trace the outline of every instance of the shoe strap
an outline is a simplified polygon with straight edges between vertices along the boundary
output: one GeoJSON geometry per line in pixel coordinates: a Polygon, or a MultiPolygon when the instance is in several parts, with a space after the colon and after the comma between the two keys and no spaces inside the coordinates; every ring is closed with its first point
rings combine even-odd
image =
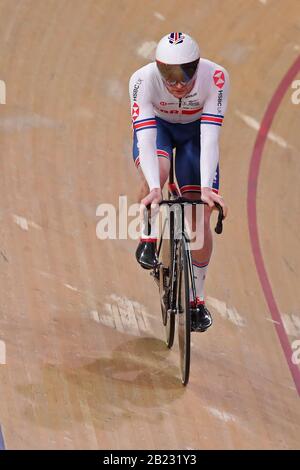
{"type": "Polygon", "coordinates": [[[155,243],[157,242],[157,238],[141,238],[140,241],[142,242],[151,243],[155,243]]]}
{"type": "Polygon", "coordinates": [[[199,305],[205,305],[205,301],[200,299],[198,296],[197,296],[195,301],[190,301],[190,305],[192,308],[196,308],[199,305]]]}

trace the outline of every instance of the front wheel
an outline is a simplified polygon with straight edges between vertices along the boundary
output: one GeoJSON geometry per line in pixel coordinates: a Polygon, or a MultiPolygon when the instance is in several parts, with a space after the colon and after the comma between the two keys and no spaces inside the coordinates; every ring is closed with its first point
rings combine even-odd
{"type": "MultiPolygon", "coordinates": [[[[174,313],[170,311],[170,268],[166,262],[162,255],[160,267],[159,278],[159,287],[162,318],[165,330],[166,343],[169,349],[173,346],[175,329],[175,317],[174,313]]],[[[164,250],[170,250],[169,244],[169,240],[163,240],[161,253],[163,254],[164,250]]]]}
{"type": "Polygon", "coordinates": [[[191,285],[189,264],[188,259],[188,245],[184,237],[179,242],[177,263],[178,271],[178,327],[178,334],[180,358],[181,381],[183,385],[187,385],[189,379],[190,365],[190,347],[191,325],[190,298],[190,285],[191,285]]]}
{"type": "MultiPolygon", "coordinates": [[[[173,346],[175,331],[175,313],[171,309],[171,284],[174,280],[172,271],[174,259],[174,214],[171,210],[169,221],[167,217],[164,219],[161,238],[158,250],[158,256],[160,265],[159,278],[159,287],[162,318],[165,329],[166,343],[169,349],[173,346]]],[[[170,194],[168,194],[168,199],[170,199],[170,194]]]]}

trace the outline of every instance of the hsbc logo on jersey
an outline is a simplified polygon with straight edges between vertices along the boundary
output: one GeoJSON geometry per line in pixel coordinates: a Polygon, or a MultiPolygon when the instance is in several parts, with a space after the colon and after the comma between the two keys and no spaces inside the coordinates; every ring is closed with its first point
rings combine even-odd
{"type": "Polygon", "coordinates": [[[132,118],[134,122],[138,117],[139,115],[139,107],[137,103],[135,102],[132,107],[132,118]]]}
{"type": "Polygon", "coordinates": [[[218,93],[217,108],[218,114],[222,114],[223,98],[223,90],[219,90],[218,93]]]}
{"type": "Polygon", "coordinates": [[[214,82],[217,87],[221,89],[222,89],[225,83],[225,76],[222,70],[216,70],[213,76],[214,82]]]}
{"type": "Polygon", "coordinates": [[[136,101],[137,99],[137,97],[140,85],[142,84],[142,80],[140,79],[138,79],[138,80],[135,84],[133,88],[133,100],[136,101]]]}

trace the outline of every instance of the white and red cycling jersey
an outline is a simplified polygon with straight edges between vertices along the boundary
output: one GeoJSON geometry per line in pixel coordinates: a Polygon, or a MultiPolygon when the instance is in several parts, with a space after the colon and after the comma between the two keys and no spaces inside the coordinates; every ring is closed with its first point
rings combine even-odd
{"type": "Polygon", "coordinates": [[[185,124],[201,120],[201,156],[200,163],[201,183],[202,187],[212,187],[213,182],[219,160],[219,135],[227,105],[229,86],[229,77],[227,72],[222,66],[201,57],[196,74],[194,86],[187,96],[180,99],[176,98],[170,93],[165,85],[155,62],[150,63],[136,71],[130,78],[129,89],[131,104],[131,112],[133,127],[136,133],[138,143],[140,164],[150,189],[160,187],[159,170],[158,160],[156,156],[156,117],[173,124],[185,124]]]}

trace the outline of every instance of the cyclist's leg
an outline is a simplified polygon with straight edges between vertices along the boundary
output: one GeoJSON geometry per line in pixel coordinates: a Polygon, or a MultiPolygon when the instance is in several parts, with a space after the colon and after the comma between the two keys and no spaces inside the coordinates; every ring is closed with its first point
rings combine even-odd
{"type": "MultiPolygon", "coordinates": [[[[148,269],[155,266],[157,262],[156,251],[156,242],[158,234],[157,220],[158,214],[151,219],[151,228],[149,232],[149,222],[143,221],[141,229],[141,239],[136,252],[136,257],[138,261],[143,267],[148,269]]],[[[159,159],[160,182],[162,189],[169,175],[170,163],[170,158],[172,158],[172,147],[170,137],[166,127],[160,119],[157,119],[157,156],[159,159]]],[[[139,150],[137,144],[137,137],[135,132],[134,134],[133,151],[133,157],[140,174],[140,185],[138,199],[139,203],[149,192],[149,188],[140,166],[139,155],[139,150]]]]}
{"type": "MultiPolygon", "coordinates": [[[[200,125],[197,130],[195,125],[196,131],[190,139],[177,147],[176,152],[176,175],[182,194],[187,198],[194,200],[199,199],[201,190],[200,173],[200,125]]],[[[198,227],[196,227],[196,216],[199,212],[199,208],[204,206],[197,206],[193,208],[192,227],[193,232],[203,228],[203,246],[199,248],[192,250],[192,256],[194,271],[196,278],[196,287],[197,295],[203,302],[204,298],[204,284],[208,266],[212,254],[213,244],[212,233],[210,227],[210,218],[212,210],[206,204],[204,207],[203,221],[197,223],[198,227]]],[[[218,170],[214,182],[214,188],[217,192],[219,185],[219,175],[218,170]]]]}

